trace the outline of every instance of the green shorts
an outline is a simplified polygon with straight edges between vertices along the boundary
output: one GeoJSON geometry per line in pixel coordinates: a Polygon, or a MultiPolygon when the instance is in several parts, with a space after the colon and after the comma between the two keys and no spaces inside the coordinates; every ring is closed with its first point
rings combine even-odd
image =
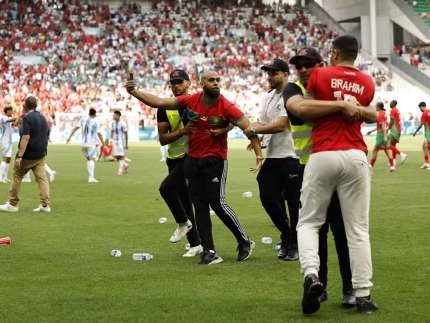
{"type": "Polygon", "coordinates": [[[426,138],[424,141],[423,145],[425,146],[423,147],[430,148],[430,140],[426,138]]]}
{"type": "Polygon", "coordinates": [[[401,134],[396,130],[398,129],[394,127],[391,131],[390,136],[394,138],[396,143],[399,143],[401,134]]]}
{"type": "Polygon", "coordinates": [[[389,149],[390,145],[390,141],[388,139],[387,142],[384,142],[384,138],[378,134],[376,140],[375,147],[374,145],[374,150],[385,150],[389,149]]]}
{"type": "Polygon", "coordinates": [[[107,157],[103,156],[103,161],[105,162],[109,162],[115,159],[114,158],[113,156],[109,156],[107,157]]]}

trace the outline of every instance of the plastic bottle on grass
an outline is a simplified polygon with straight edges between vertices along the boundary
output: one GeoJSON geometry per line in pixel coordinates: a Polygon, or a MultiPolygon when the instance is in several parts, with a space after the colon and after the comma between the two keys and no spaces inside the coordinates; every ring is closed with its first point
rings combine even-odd
{"type": "Polygon", "coordinates": [[[167,218],[163,217],[159,219],[159,223],[166,223],[167,222],[167,218]]]}
{"type": "Polygon", "coordinates": [[[153,256],[148,253],[136,253],[134,254],[133,255],[133,260],[148,260],[153,259],[153,256]]]}
{"type": "Polygon", "coordinates": [[[263,242],[261,243],[267,244],[271,244],[272,242],[272,238],[268,237],[263,237],[261,241],[263,242]]]}
{"type": "Polygon", "coordinates": [[[243,195],[243,197],[252,197],[252,192],[244,192],[243,195]]]}

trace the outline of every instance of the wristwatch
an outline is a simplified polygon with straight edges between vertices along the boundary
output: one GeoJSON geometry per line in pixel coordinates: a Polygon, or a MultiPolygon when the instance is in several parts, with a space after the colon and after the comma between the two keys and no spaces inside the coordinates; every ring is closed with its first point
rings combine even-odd
{"type": "Polygon", "coordinates": [[[18,158],[22,159],[23,156],[21,156],[18,154],[17,153],[16,158],[18,158]]]}
{"type": "Polygon", "coordinates": [[[250,129],[251,136],[255,136],[256,135],[255,130],[253,126],[251,126],[251,131],[250,129]]]}

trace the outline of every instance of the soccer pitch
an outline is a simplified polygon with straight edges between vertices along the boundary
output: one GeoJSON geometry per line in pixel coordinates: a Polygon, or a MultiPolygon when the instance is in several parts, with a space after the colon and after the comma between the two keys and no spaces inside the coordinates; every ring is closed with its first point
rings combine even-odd
{"type": "MultiPolygon", "coordinates": [[[[254,153],[245,151],[247,140],[229,140],[229,168],[226,192],[227,202],[236,212],[246,232],[257,243],[252,256],[245,262],[237,262],[236,240],[216,216],[212,216],[215,245],[224,263],[212,266],[196,266],[197,258],[183,258],[185,241],[175,245],[168,241],[176,225],[157,188],[167,173],[167,166],[160,162],[159,146],[154,142],[131,143],[127,156],[132,160],[129,174],[115,176],[119,163],[96,163],[95,176],[101,183],[87,183],[88,178],[85,160],[78,145],[49,145],[47,164],[58,173],[56,181],[51,184],[52,213],[35,213],[31,211],[39,204],[36,182],[23,183],[19,213],[1,213],[0,237],[11,236],[11,246],[0,246],[0,281],[1,287],[0,322],[290,322],[430,322],[429,195],[430,171],[419,169],[424,161],[421,147],[423,139],[404,136],[398,148],[409,155],[404,165],[397,165],[397,173],[388,173],[387,158],[380,151],[372,180],[371,236],[374,273],[372,295],[381,308],[379,312],[365,317],[358,315],[355,309],[341,309],[341,282],[332,235],[329,239],[329,301],[322,304],[320,311],[307,318],[301,312],[302,280],[298,262],[279,261],[274,248],[279,236],[260,203],[256,176],[247,170],[255,164],[254,153]],[[155,257],[149,261],[132,261],[132,253],[149,252],[155,257]],[[111,249],[122,250],[122,258],[110,257],[111,249]],[[272,237],[274,244],[261,244],[261,237],[272,237]],[[253,198],[242,198],[244,191],[253,191],[253,198]],[[168,217],[168,223],[158,223],[159,217],[168,217]]],[[[1,202],[7,201],[9,185],[0,184],[1,202]]],[[[373,148],[375,137],[366,138],[369,147],[373,148]]]]}

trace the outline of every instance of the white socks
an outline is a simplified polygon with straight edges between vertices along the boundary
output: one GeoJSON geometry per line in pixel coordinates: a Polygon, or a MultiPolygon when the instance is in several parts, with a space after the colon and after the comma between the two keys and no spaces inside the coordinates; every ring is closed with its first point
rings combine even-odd
{"type": "Polygon", "coordinates": [[[46,163],[45,166],[45,170],[50,176],[53,172],[46,163]]]}
{"type": "Polygon", "coordinates": [[[166,158],[166,150],[164,146],[160,146],[160,150],[161,156],[163,160],[166,158]]]}
{"type": "Polygon", "coordinates": [[[132,162],[131,161],[129,158],[125,157],[124,160],[128,162],[132,162]]]}
{"type": "Polygon", "coordinates": [[[125,167],[125,161],[123,160],[119,160],[119,172],[123,173],[121,172],[123,172],[123,168],[125,167]]]}
{"type": "Polygon", "coordinates": [[[87,162],[87,167],[89,175],[90,180],[91,179],[94,179],[95,161],[90,160],[88,161],[87,162]]]}
{"type": "Polygon", "coordinates": [[[6,178],[8,173],[7,171],[6,173],[6,166],[7,168],[6,164],[7,165],[3,160],[0,165],[0,179],[6,178]]]}

